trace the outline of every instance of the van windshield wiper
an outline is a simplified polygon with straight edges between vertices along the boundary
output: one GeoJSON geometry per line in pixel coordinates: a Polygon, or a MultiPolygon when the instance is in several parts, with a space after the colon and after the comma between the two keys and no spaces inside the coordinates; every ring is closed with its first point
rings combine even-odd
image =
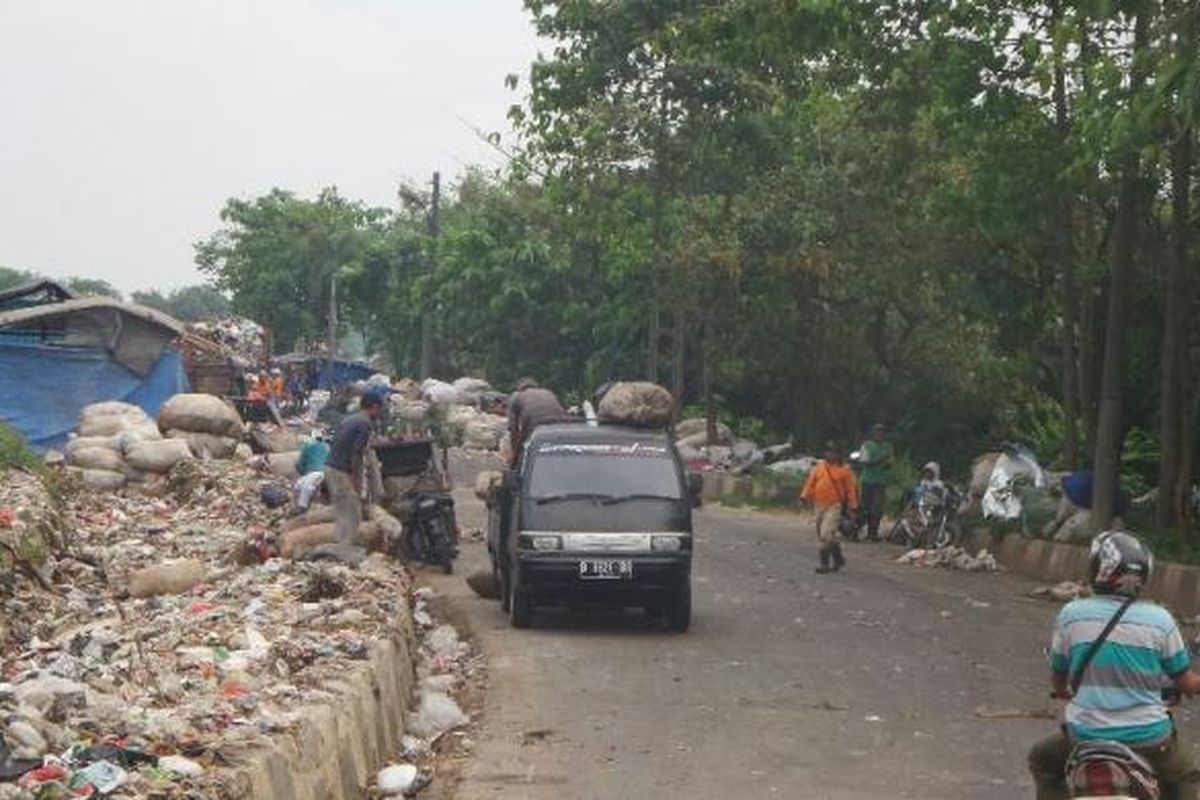
{"type": "Polygon", "coordinates": [[[534,498],[535,502],[540,505],[576,500],[596,500],[606,502],[615,499],[612,495],[599,493],[579,492],[567,493],[541,496],[534,498]]]}
{"type": "Polygon", "coordinates": [[[615,496],[608,496],[602,502],[607,505],[616,504],[628,501],[637,500],[655,500],[676,501],[681,498],[661,494],[641,493],[628,494],[615,496]]]}

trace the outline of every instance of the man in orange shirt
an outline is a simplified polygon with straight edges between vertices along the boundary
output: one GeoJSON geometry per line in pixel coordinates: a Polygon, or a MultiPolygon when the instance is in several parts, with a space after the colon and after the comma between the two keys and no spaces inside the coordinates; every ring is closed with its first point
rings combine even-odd
{"type": "Polygon", "coordinates": [[[844,463],[839,448],[831,441],[826,444],[824,460],[811,470],[801,493],[801,499],[815,508],[817,533],[820,544],[818,575],[837,571],[846,565],[841,549],[839,525],[844,511],[852,517],[857,511],[859,499],[857,482],[853,473],[844,463]]]}

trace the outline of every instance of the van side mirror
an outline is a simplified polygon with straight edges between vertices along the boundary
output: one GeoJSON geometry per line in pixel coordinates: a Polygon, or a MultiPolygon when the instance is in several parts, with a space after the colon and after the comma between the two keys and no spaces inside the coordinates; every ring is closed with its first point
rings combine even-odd
{"type": "Polygon", "coordinates": [[[698,508],[702,506],[703,498],[703,475],[694,471],[687,474],[687,485],[688,491],[693,507],[698,508]]]}

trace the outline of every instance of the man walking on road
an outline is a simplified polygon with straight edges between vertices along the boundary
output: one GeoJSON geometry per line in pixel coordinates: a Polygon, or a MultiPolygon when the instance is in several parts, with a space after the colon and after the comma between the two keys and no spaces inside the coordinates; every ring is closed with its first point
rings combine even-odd
{"type": "Polygon", "coordinates": [[[817,534],[820,545],[818,575],[837,571],[846,566],[840,543],[840,524],[844,513],[854,516],[858,507],[858,486],[852,471],[844,464],[840,450],[834,442],[828,442],[825,449],[825,457],[809,474],[800,498],[815,508],[817,534]]]}
{"type": "Polygon", "coordinates": [[[886,427],[882,424],[876,424],[873,428],[871,438],[860,447],[863,467],[860,478],[862,486],[862,506],[867,518],[867,541],[879,542],[879,530],[882,519],[886,497],[886,488],[890,478],[890,471],[894,455],[893,445],[886,439],[886,427]]]}
{"type": "Polygon", "coordinates": [[[360,411],[343,420],[334,438],[325,466],[325,482],[335,513],[335,533],[339,544],[360,545],[358,531],[362,516],[362,498],[366,452],[376,422],[382,413],[384,393],[369,390],[360,400],[360,411]]]}

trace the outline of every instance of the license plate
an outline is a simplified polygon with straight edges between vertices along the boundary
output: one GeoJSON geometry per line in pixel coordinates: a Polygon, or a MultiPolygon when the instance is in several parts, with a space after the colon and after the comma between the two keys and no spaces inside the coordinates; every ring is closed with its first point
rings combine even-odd
{"type": "Polygon", "coordinates": [[[594,580],[616,580],[631,579],[633,575],[633,562],[629,560],[586,560],[579,563],[579,574],[581,579],[594,580]]]}

